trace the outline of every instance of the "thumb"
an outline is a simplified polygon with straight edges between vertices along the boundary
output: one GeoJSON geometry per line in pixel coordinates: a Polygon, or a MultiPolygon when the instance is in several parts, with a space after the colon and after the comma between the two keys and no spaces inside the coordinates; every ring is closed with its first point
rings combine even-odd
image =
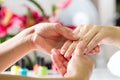
{"type": "Polygon", "coordinates": [[[65,27],[60,24],[58,24],[54,27],[56,27],[56,31],[61,35],[70,40],[75,40],[79,39],[79,37],[72,33],[72,32],[69,28],[65,27]]]}

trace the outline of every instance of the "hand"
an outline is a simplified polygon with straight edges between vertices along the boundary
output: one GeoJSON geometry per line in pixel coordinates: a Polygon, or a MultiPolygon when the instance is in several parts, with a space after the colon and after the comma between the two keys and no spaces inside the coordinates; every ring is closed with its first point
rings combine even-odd
{"type": "Polygon", "coordinates": [[[74,52],[74,54],[70,60],[69,61],[62,55],[61,55],[59,50],[54,49],[52,50],[52,54],[51,54],[53,62],[57,67],[57,68],[64,77],[68,77],[75,78],[72,80],[88,80],[92,71],[93,67],[93,60],[89,58],[85,55],[82,54],[80,48],[78,47],[81,47],[81,44],[78,44],[74,52]]]}
{"type": "Polygon", "coordinates": [[[83,30],[87,30],[87,31],[84,36],[80,37],[82,38],[81,43],[81,47],[80,47],[82,52],[83,51],[86,49],[87,51],[88,52],[95,48],[96,45],[101,44],[108,44],[113,45],[120,46],[120,35],[119,37],[120,32],[120,28],[119,27],[105,26],[90,25],[84,25],[82,26],[86,28],[82,30],[85,31],[83,30]]]}
{"type": "Polygon", "coordinates": [[[42,48],[46,50],[46,51],[50,53],[51,49],[54,48],[61,48],[64,43],[67,39],[72,40],[76,40],[79,38],[77,37],[73,34],[71,30],[65,27],[64,27],[61,25],[57,23],[40,23],[42,24],[35,25],[34,28],[35,29],[34,34],[31,40],[32,40],[33,43],[36,47],[37,45],[37,48],[41,47],[42,48]]]}
{"type": "MultiPolygon", "coordinates": [[[[86,26],[80,25],[82,26],[78,26],[73,32],[75,34],[80,37],[80,39],[76,41],[67,40],[63,46],[62,46],[61,50],[61,54],[64,55],[65,58],[70,59],[70,57],[71,57],[73,52],[75,49],[77,44],[81,41],[82,41],[82,39],[87,32],[88,32],[89,28],[87,28],[91,26],[86,26]]],[[[99,46],[97,45],[98,46],[94,46],[96,47],[91,50],[92,51],[86,52],[86,50],[84,50],[84,54],[89,54],[87,53],[91,54],[95,54],[100,52],[99,46]],[[96,51],[96,52],[95,53],[95,51],[96,51]]]]}

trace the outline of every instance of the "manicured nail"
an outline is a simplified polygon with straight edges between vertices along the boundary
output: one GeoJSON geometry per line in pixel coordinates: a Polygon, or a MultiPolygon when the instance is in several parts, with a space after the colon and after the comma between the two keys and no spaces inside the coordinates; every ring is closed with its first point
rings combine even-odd
{"type": "Polygon", "coordinates": [[[85,48],[84,53],[88,53],[88,50],[86,49],[85,48]]]}
{"type": "Polygon", "coordinates": [[[79,36],[73,34],[74,39],[75,38],[79,38],[79,36]]]}
{"type": "Polygon", "coordinates": [[[61,50],[60,52],[63,56],[65,54],[65,50],[61,50]]]}

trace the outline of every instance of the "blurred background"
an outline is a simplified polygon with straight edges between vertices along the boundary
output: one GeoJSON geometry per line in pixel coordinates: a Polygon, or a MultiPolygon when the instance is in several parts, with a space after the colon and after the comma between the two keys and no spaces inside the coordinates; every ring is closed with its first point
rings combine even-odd
{"type": "MultiPolygon", "coordinates": [[[[43,22],[59,22],[64,25],[71,28],[75,28],[77,25],[82,24],[88,24],[107,25],[115,25],[120,26],[120,0],[0,0],[0,41],[1,43],[8,39],[12,37],[24,29],[38,23],[43,22]]],[[[101,45],[101,51],[99,55],[96,55],[92,56],[95,61],[96,65],[96,68],[105,68],[108,61],[111,56],[119,49],[113,46],[109,46],[101,45]]],[[[24,58],[27,62],[27,66],[29,69],[33,69],[32,68],[35,63],[37,55],[45,58],[45,63],[48,68],[52,68],[51,67],[52,62],[50,56],[45,54],[43,51],[39,50],[40,51],[34,51],[30,53],[26,56],[24,58]]]]}

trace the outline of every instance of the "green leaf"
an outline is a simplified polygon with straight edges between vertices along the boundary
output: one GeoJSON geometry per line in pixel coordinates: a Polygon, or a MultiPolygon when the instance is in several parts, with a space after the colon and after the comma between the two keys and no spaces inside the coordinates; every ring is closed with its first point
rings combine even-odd
{"type": "Polygon", "coordinates": [[[38,8],[42,13],[43,16],[46,16],[45,12],[44,11],[44,10],[40,4],[39,4],[34,0],[29,0],[30,2],[34,4],[34,5],[38,7],[38,8]]]}
{"type": "Polygon", "coordinates": [[[33,16],[30,10],[31,9],[27,9],[27,13],[28,17],[33,19],[33,16]]]}
{"type": "Polygon", "coordinates": [[[0,37],[0,43],[1,43],[15,36],[16,35],[7,34],[6,36],[2,37],[0,37]]]}
{"type": "Polygon", "coordinates": [[[54,3],[52,6],[52,13],[54,13],[57,9],[56,5],[54,3]]]}

